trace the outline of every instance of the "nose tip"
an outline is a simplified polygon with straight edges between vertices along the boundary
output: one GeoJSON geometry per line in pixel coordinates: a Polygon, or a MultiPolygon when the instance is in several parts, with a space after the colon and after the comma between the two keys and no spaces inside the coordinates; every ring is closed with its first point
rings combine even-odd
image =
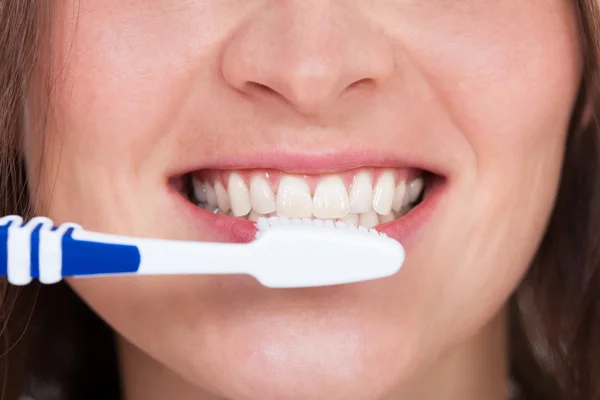
{"type": "Polygon", "coordinates": [[[228,45],[224,52],[221,66],[223,75],[227,83],[238,91],[255,98],[271,97],[286,102],[300,114],[315,115],[325,113],[339,103],[346,93],[368,87],[375,88],[391,74],[395,67],[393,53],[383,38],[376,33],[363,21],[326,10],[308,12],[304,9],[296,12],[286,11],[267,13],[248,24],[228,45]]]}

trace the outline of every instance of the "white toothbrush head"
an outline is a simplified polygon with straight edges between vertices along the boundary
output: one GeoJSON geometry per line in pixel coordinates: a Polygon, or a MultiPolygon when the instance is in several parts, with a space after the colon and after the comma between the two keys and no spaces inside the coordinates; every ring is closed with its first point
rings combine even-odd
{"type": "Polygon", "coordinates": [[[404,248],[399,242],[373,229],[358,227],[342,222],[305,219],[290,219],[279,217],[259,218],[256,224],[258,231],[254,245],[262,250],[260,260],[261,265],[253,266],[255,276],[264,286],[280,288],[326,286],[351,283],[388,277],[398,272],[405,259],[404,248]]]}

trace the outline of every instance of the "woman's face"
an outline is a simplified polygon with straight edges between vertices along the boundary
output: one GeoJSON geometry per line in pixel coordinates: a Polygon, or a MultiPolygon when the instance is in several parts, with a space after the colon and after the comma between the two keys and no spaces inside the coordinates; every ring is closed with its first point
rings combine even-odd
{"type": "MultiPolygon", "coordinates": [[[[254,233],[251,220],[258,214],[339,218],[380,229],[405,244],[407,259],[401,271],[391,278],[352,285],[299,290],[269,290],[247,277],[220,276],[107,278],[69,281],[73,288],[125,339],[122,348],[127,360],[146,360],[145,366],[214,394],[233,399],[377,399],[400,392],[463,355],[465,344],[471,342],[492,323],[527,269],[545,229],[557,190],[567,129],[580,77],[581,68],[575,8],[571,0],[478,1],[474,0],[278,1],[250,0],[79,1],[65,0],[55,5],[51,105],[44,144],[34,123],[24,139],[30,172],[42,167],[42,179],[32,172],[33,187],[39,187],[39,211],[59,222],[72,221],[92,230],[141,236],[199,241],[249,241],[254,233]]],[[[41,113],[31,102],[30,116],[41,113]]]]}

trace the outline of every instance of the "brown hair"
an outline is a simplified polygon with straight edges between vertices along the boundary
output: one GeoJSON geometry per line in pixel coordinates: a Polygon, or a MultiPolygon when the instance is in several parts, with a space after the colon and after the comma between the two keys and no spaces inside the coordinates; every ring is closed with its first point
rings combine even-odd
{"type": "MultiPolygon", "coordinates": [[[[596,0],[577,0],[584,57],[584,75],[567,142],[562,180],[556,204],[548,229],[527,277],[511,301],[511,371],[520,388],[522,399],[554,399],[587,400],[600,398],[600,332],[600,2],[596,0]]],[[[36,284],[18,290],[0,280],[0,399],[15,400],[26,389],[38,400],[115,399],[119,397],[118,371],[111,330],[64,285],[40,288],[36,284]]],[[[0,0],[0,215],[17,214],[30,217],[32,209],[20,147],[25,98],[33,68],[43,58],[42,43],[51,39],[49,25],[49,2],[34,0],[0,0]]]]}

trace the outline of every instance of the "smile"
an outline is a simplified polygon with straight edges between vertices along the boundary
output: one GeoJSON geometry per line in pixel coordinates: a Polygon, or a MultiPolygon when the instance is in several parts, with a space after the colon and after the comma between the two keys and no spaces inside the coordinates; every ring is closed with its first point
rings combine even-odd
{"type": "Polygon", "coordinates": [[[176,197],[199,231],[212,232],[218,240],[234,242],[253,241],[256,230],[254,223],[261,217],[280,217],[340,221],[369,229],[374,228],[399,241],[405,246],[409,245],[413,237],[424,228],[446,190],[447,173],[440,166],[429,168],[417,160],[413,163],[382,157],[356,157],[352,155],[318,156],[280,154],[255,157],[238,156],[234,158],[214,160],[198,168],[184,170],[175,176],[176,197]]]}
{"type": "Polygon", "coordinates": [[[423,171],[414,169],[361,168],[334,174],[313,175],[289,174],[273,170],[205,170],[192,173],[187,176],[187,196],[190,201],[203,209],[219,215],[226,215],[254,221],[261,217],[273,216],[341,221],[357,226],[371,228],[394,221],[410,212],[422,199],[425,187],[426,175],[423,171]]]}

